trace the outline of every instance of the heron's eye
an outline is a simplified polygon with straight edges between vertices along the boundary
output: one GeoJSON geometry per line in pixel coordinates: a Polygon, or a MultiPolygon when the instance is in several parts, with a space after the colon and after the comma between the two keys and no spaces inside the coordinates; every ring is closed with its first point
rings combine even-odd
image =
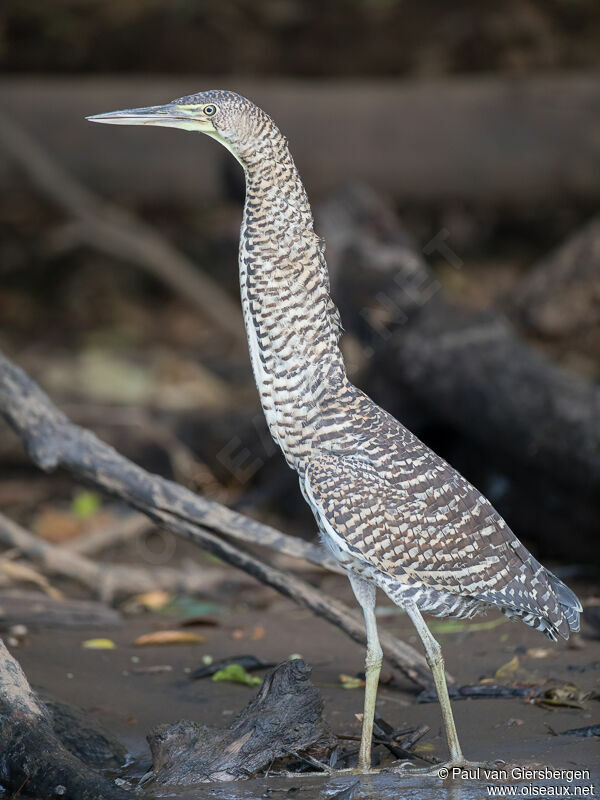
{"type": "Polygon", "coordinates": [[[217,111],[217,107],[216,106],[211,104],[204,107],[204,114],[209,117],[214,116],[214,115],[217,111]]]}

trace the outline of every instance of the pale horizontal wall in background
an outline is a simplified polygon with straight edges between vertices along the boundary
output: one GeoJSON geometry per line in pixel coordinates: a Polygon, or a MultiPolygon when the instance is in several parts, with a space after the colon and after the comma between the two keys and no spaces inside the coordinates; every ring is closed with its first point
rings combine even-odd
{"type": "Polygon", "coordinates": [[[454,79],[426,82],[388,81],[297,82],[198,77],[6,78],[0,82],[0,108],[29,129],[52,154],[86,182],[109,197],[117,195],[134,200],[155,195],[180,200],[212,200],[223,195],[222,162],[228,156],[216,143],[189,133],[159,129],[146,130],[90,125],[83,116],[119,108],[157,104],[205,88],[230,88],[247,95],[268,111],[286,134],[312,198],[348,179],[363,179],[400,200],[427,202],[455,198],[525,202],[568,195],[589,200],[600,198],[600,80],[591,74],[571,74],[551,77],[454,79]]]}

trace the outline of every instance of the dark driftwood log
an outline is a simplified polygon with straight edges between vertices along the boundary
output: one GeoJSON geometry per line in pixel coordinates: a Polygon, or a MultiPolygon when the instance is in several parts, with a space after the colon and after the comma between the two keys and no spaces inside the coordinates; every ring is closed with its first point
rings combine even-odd
{"type": "Polygon", "coordinates": [[[596,217],[535,266],[511,293],[509,309],[521,324],[548,338],[560,338],[577,334],[600,324],[600,218],[596,217]]]}
{"type": "Polygon", "coordinates": [[[322,719],[323,700],[310,681],[310,669],[301,659],[281,663],[267,673],[258,694],[235,720],[229,729],[217,729],[184,720],[172,726],[161,726],[148,737],[153,759],[153,779],[156,783],[187,785],[205,782],[236,780],[246,778],[278,758],[316,748],[323,749],[334,743],[322,719]]]}
{"type": "Polygon", "coordinates": [[[127,752],[125,747],[111,736],[100,724],[90,719],[90,715],[80,708],[59,701],[49,697],[42,691],[37,690],[37,694],[50,715],[54,732],[65,748],[88,766],[96,770],[116,769],[123,766],[127,757],[127,752]]]}
{"type": "MultiPolygon", "coordinates": [[[[9,791],[39,798],[61,797],[65,800],[126,800],[130,795],[90,769],[91,756],[85,763],[67,749],[56,733],[52,714],[40,703],[31,689],[19,665],[0,640],[0,783],[9,791]]],[[[96,757],[101,752],[100,741],[96,739],[96,757]]],[[[74,724],[75,718],[71,716],[70,725],[74,724]]],[[[78,739],[71,737],[71,744],[78,739]]]]}
{"type": "MultiPolygon", "coordinates": [[[[523,342],[503,319],[491,313],[458,308],[444,297],[440,286],[386,204],[365,187],[350,187],[320,209],[318,230],[328,239],[328,257],[333,276],[334,294],[343,307],[344,324],[373,348],[372,376],[385,376],[391,398],[409,397],[431,417],[449,423],[473,439],[535,472],[591,495],[600,483],[600,387],[557,367],[523,342]]],[[[425,253],[441,255],[460,268],[460,260],[447,245],[443,231],[423,249],[425,253]]],[[[403,400],[392,410],[400,413],[403,400]]]]}
{"type": "Polygon", "coordinates": [[[401,370],[402,380],[430,406],[473,436],[519,459],[524,459],[537,469],[559,475],[567,482],[592,491],[600,484],[600,388],[555,366],[519,340],[505,323],[490,313],[467,313],[441,301],[432,301],[420,312],[418,323],[394,337],[391,345],[395,364],[401,370]]]}
{"type": "MultiPolygon", "coordinates": [[[[50,470],[62,466],[77,476],[122,499],[173,532],[189,539],[233,566],[243,570],[337,626],[359,643],[366,644],[364,624],[359,614],[335,598],[328,596],[292,574],[276,568],[232,544],[223,534],[304,558],[328,567],[333,559],[325,556],[321,548],[286,535],[193,493],[180,486],[142,469],[121,455],[90,432],[71,423],[29,377],[0,353],[0,413],[21,438],[31,458],[41,469],[50,470]]],[[[415,683],[428,688],[431,684],[431,674],[424,658],[415,649],[383,631],[380,638],[384,654],[415,683]]]]}

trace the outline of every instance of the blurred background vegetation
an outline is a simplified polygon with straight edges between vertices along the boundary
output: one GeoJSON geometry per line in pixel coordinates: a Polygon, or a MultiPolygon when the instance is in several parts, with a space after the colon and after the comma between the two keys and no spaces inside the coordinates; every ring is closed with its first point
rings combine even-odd
{"type": "Polygon", "coordinates": [[[73,0],[41,2],[34,0],[5,0],[0,11],[0,65],[5,72],[98,73],[138,73],[285,76],[317,78],[410,76],[421,77],[496,71],[505,73],[597,68],[599,61],[600,9],[594,0],[508,0],[504,3],[432,0],[187,0],[73,0]]]}
{"type": "MultiPolygon", "coordinates": [[[[53,162],[93,193],[147,225],[193,262],[193,268],[237,304],[236,250],[243,189],[236,165],[210,144],[175,132],[94,130],[81,120],[86,113],[163,101],[212,84],[243,90],[265,105],[289,136],[316,207],[346,180],[360,179],[385,196],[419,251],[442,230],[462,266],[457,271],[439,251],[430,252],[430,263],[446,297],[473,310],[490,310],[510,318],[527,344],[584,381],[597,382],[600,370],[596,267],[580,281],[583,306],[563,305],[556,312],[559,324],[528,324],[517,310],[520,288],[536,264],[595,215],[598,199],[598,69],[600,65],[600,7],[595,0],[508,0],[504,3],[431,0],[6,0],[0,6],[0,103],[5,117],[32,136],[53,162]],[[335,124],[340,109],[361,122],[347,141],[335,124]]],[[[143,465],[304,536],[313,535],[314,525],[266,432],[241,337],[229,337],[168,279],[140,266],[125,249],[95,244],[74,224],[72,212],[23,165],[24,155],[0,146],[0,343],[76,421],[89,426],[143,465]]],[[[597,510],[593,487],[571,487],[562,478],[546,492],[546,478],[465,431],[440,410],[399,398],[399,390],[372,361],[373,344],[349,324],[344,346],[354,378],[478,484],[536,552],[571,561],[567,537],[579,540],[578,559],[593,535],[597,510]]],[[[60,539],[102,521],[106,505],[81,518],[71,506],[76,491],[64,475],[39,480],[14,439],[3,429],[0,444],[0,507],[44,536],[60,539]]],[[[334,281],[334,298],[346,309],[343,282],[334,281]]]]}

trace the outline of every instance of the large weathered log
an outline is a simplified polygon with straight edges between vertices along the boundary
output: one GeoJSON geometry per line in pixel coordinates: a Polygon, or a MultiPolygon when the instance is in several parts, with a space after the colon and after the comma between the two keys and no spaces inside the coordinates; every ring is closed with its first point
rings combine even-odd
{"type": "Polygon", "coordinates": [[[228,729],[218,729],[192,722],[181,721],[172,726],[161,726],[148,736],[153,759],[153,781],[162,784],[190,785],[205,782],[228,781],[246,778],[277,759],[316,747],[324,748],[333,743],[322,718],[323,700],[310,681],[310,669],[301,659],[281,663],[268,672],[257,695],[241,713],[228,729]]]}
{"type": "MultiPolygon", "coordinates": [[[[310,560],[328,567],[332,559],[323,555],[321,548],[278,532],[156,475],[150,474],[121,455],[90,432],[71,423],[29,377],[0,353],[0,413],[19,435],[33,460],[41,468],[51,470],[60,466],[130,504],[175,533],[185,537],[232,565],[245,571],[338,627],[361,644],[366,644],[364,624],[359,615],[337,599],[329,596],[292,574],[279,569],[232,544],[227,537],[237,538],[310,560]]],[[[385,632],[380,638],[384,654],[415,683],[428,687],[431,683],[431,674],[424,658],[413,648],[385,632]]]]}
{"type": "Polygon", "coordinates": [[[37,699],[19,665],[0,639],[0,784],[10,791],[38,798],[62,797],[66,800],[125,800],[129,794],[98,774],[65,747],[55,732],[52,715],[37,699]]]}
{"type": "Polygon", "coordinates": [[[432,302],[420,312],[418,324],[394,337],[392,344],[395,364],[400,367],[403,381],[427,403],[447,418],[481,440],[543,471],[558,474],[566,481],[591,491],[600,484],[600,388],[557,367],[516,338],[512,330],[501,320],[489,313],[467,313],[446,303],[432,302]]]}
{"type": "Polygon", "coordinates": [[[600,327],[600,218],[596,217],[566,240],[563,244],[538,263],[515,288],[511,293],[509,305],[520,323],[546,337],[557,338],[574,335],[593,327],[600,327]]]}
{"type": "Polygon", "coordinates": [[[127,759],[127,749],[109,733],[102,725],[83,709],[57,700],[46,695],[43,691],[37,690],[37,694],[50,716],[54,732],[65,748],[85,764],[93,769],[99,770],[116,769],[123,766],[127,759]]]}

